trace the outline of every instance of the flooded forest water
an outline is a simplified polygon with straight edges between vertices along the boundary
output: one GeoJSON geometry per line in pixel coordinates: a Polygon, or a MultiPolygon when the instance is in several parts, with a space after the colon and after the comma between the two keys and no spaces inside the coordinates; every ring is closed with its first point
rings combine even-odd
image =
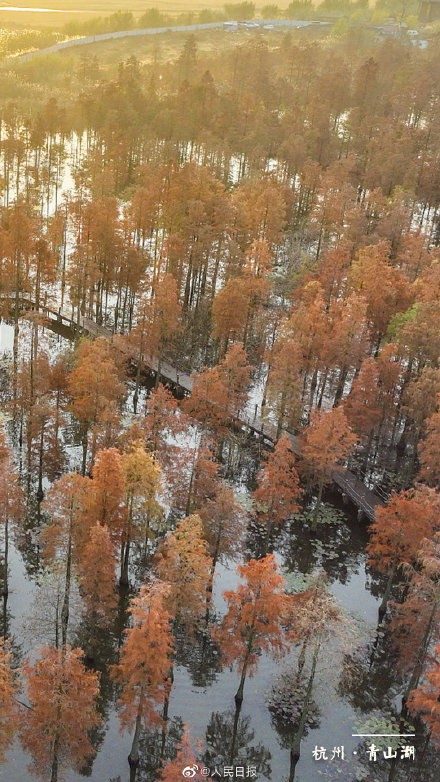
{"type": "MultiPolygon", "coordinates": [[[[346,781],[388,779],[390,765],[377,763],[372,776],[363,741],[352,734],[395,729],[400,689],[393,682],[392,660],[380,643],[374,655],[378,610],[383,587],[366,568],[367,527],[357,519],[354,509],[344,507],[339,496],[328,493],[323,522],[313,531],[305,511],[268,540],[250,523],[241,556],[217,567],[214,588],[215,615],[224,613],[223,591],[237,586],[236,565],[245,558],[262,556],[267,550],[274,551],[291,590],[300,590],[313,572],[327,576],[329,588],[343,612],[346,628],[328,643],[319,658],[313,690],[313,717],[303,740],[295,780],[310,782],[324,778],[346,781]],[[344,746],[344,759],[315,760],[312,754],[315,747],[326,747],[329,755],[334,748],[344,746]]],[[[217,651],[205,634],[193,639],[179,638],[169,710],[169,722],[163,758],[172,757],[185,723],[190,727],[193,740],[202,740],[202,762],[220,767],[228,764],[228,748],[234,725],[234,697],[239,675],[227,669],[220,671],[217,651]]],[[[298,650],[277,662],[263,656],[255,676],[246,682],[245,695],[237,726],[235,766],[257,767],[257,779],[279,782],[289,779],[291,723],[273,717],[268,707],[270,692],[281,676],[296,669],[298,650]]],[[[93,741],[98,752],[92,764],[80,774],[68,770],[64,779],[75,782],[85,777],[95,782],[129,782],[127,758],[132,737],[120,733],[115,690],[108,676],[108,665],[117,659],[128,598],[141,585],[149,567],[139,546],[131,573],[130,594],[120,595],[118,619],[110,634],[101,635],[96,665],[101,672],[100,708],[106,719],[93,741]]],[[[12,540],[8,599],[3,604],[2,626],[13,639],[17,663],[25,659],[36,645],[51,640],[40,607],[34,603],[41,570],[35,534],[39,522],[30,515],[25,536],[12,540]]],[[[255,476],[261,456],[261,445],[254,440],[242,441],[226,477],[244,501],[255,484],[255,476]]],[[[161,732],[142,733],[141,762],[136,779],[140,782],[153,781],[161,753],[161,732]]],[[[0,770],[0,780],[16,782],[31,778],[27,769],[29,760],[17,741],[0,770]]],[[[0,351],[4,361],[10,356],[14,327],[3,322],[0,327],[0,351]]],[[[42,339],[47,350],[54,354],[68,347],[67,341],[45,329],[42,339]]],[[[424,760],[421,767],[401,770],[398,779],[431,780],[424,760]]],[[[78,616],[71,642],[80,644],[87,630],[86,618],[78,616]]],[[[71,465],[78,468],[79,448],[65,431],[71,465]]],[[[20,346],[26,345],[31,330],[28,322],[20,322],[20,346]]]]}
{"type": "MultiPolygon", "coordinates": [[[[440,761],[421,739],[410,740],[420,749],[416,762],[393,764],[386,760],[368,761],[369,740],[353,734],[394,734],[399,728],[401,689],[393,669],[393,659],[385,632],[378,627],[378,610],[385,587],[384,581],[366,567],[367,524],[330,489],[326,495],[322,521],[314,529],[308,509],[268,537],[250,520],[239,557],[218,564],[214,584],[214,613],[218,619],[225,611],[223,592],[238,585],[237,565],[251,557],[260,557],[269,550],[275,554],[291,591],[301,591],[313,576],[324,577],[343,614],[342,627],[327,641],[318,659],[309,718],[293,778],[290,749],[296,726],[291,718],[283,719],[268,709],[274,687],[281,693],[286,679],[297,669],[299,648],[277,662],[263,655],[255,675],[246,681],[243,703],[237,720],[234,698],[239,679],[238,672],[220,668],[218,651],[206,632],[191,638],[179,637],[166,736],[159,730],[141,733],[141,761],[135,782],[154,782],[161,761],[173,758],[185,724],[190,728],[193,742],[201,741],[200,765],[223,767],[230,765],[229,748],[236,727],[234,767],[255,767],[258,780],[314,782],[322,778],[344,782],[434,782],[440,775],[440,761]],[[326,748],[329,760],[313,758],[314,747],[326,748]],[[331,758],[333,749],[344,747],[344,756],[331,758]]],[[[142,545],[136,546],[128,592],[120,595],[116,622],[108,633],[101,633],[94,666],[101,672],[100,710],[105,720],[93,737],[97,757],[81,773],[65,772],[66,782],[77,782],[85,777],[94,782],[128,782],[130,775],[127,760],[132,736],[120,732],[116,690],[109,676],[109,665],[116,663],[127,619],[126,612],[129,598],[135,594],[150,568],[142,545]]],[[[36,512],[28,514],[25,534],[12,536],[9,566],[9,596],[0,606],[0,620],[6,636],[11,636],[17,666],[41,644],[50,641],[51,629],[45,626],[44,607],[45,594],[38,545],[38,520],[36,512]]],[[[230,464],[223,463],[224,476],[247,505],[263,453],[258,440],[239,438],[230,464]]],[[[30,761],[17,740],[0,769],[0,781],[15,782],[32,779],[27,767],[30,761]]],[[[72,183],[72,173],[61,152],[55,162],[56,200],[59,204],[72,183]]],[[[81,445],[71,424],[62,432],[70,469],[79,469],[81,445]]],[[[13,325],[0,323],[1,375],[11,360],[13,325]]],[[[51,356],[70,347],[68,341],[44,328],[39,339],[51,356]]],[[[71,643],[80,645],[90,630],[79,606],[71,624],[71,643]]],[[[49,185],[41,200],[42,213],[49,216],[54,210],[54,188],[49,174],[49,185]]],[[[20,320],[20,351],[28,352],[31,327],[27,321],[20,320]]],[[[78,162],[82,153],[77,137],[68,154],[78,162]]],[[[233,179],[237,161],[232,161],[229,179],[233,179]]],[[[15,198],[12,192],[5,195],[5,205],[15,198]]],[[[173,508],[168,508],[168,519],[173,523],[173,508]]],[[[132,414],[128,398],[127,421],[132,414]]],[[[375,743],[385,748],[389,741],[375,743]]]]}

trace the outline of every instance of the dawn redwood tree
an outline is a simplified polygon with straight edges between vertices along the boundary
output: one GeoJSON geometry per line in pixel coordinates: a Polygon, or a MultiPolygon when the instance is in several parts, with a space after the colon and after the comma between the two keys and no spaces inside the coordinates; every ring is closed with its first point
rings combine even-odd
{"type": "Polygon", "coordinates": [[[220,341],[222,345],[221,354],[223,356],[228,347],[230,340],[239,339],[243,337],[246,321],[247,310],[249,303],[249,298],[245,286],[245,280],[241,277],[233,277],[227,281],[223,287],[218,290],[214,299],[212,306],[212,315],[214,327],[212,333],[214,338],[220,341]]]}
{"type": "Polygon", "coordinates": [[[229,400],[229,409],[231,417],[236,417],[245,406],[247,399],[247,393],[250,381],[251,367],[248,363],[245,350],[242,343],[235,343],[229,349],[220,365],[222,374],[228,390],[229,400]]]}
{"type": "Polygon", "coordinates": [[[24,517],[25,509],[24,495],[20,485],[18,476],[12,461],[9,449],[4,432],[0,428],[0,525],[3,529],[4,541],[4,563],[3,582],[2,589],[4,598],[7,599],[8,591],[9,551],[10,522],[17,523],[24,517]]]}
{"type": "Polygon", "coordinates": [[[264,240],[271,248],[279,242],[286,219],[286,194],[282,185],[273,177],[263,177],[254,181],[246,180],[240,183],[233,193],[233,201],[236,212],[236,223],[237,239],[242,248],[247,248],[255,240],[264,240]]]}
{"type": "Polygon", "coordinates": [[[407,701],[412,690],[417,689],[426,666],[431,658],[432,643],[438,638],[440,627],[440,533],[436,532],[432,539],[423,539],[415,564],[405,568],[408,584],[404,603],[394,604],[390,626],[392,642],[398,653],[397,666],[407,677],[407,682],[402,699],[402,708],[405,715],[407,701]]]}
{"type": "Polygon", "coordinates": [[[78,572],[80,589],[87,611],[87,617],[92,626],[107,626],[116,607],[117,601],[115,591],[115,570],[116,564],[115,549],[108,528],[97,522],[90,530],[89,538],[81,550],[78,562],[78,572]]]}
{"type": "Polygon", "coordinates": [[[217,432],[224,432],[230,421],[228,413],[229,401],[227,384],[222,374],[220,366],[218,365],[212,368],[203,370],[196,375],[194,379],[190,396],[184,400],[183,407],[186,413],[197,419],[205,426],[217,432]]]}
{"type": "Polygon", "coordinates": [[[305,463],[306,469],[318,489],[318,493],[314,512],[313,525],[317,521],[321,502],[323,489],[331,480],[332,473],[337,467],[353,450],[357,442],[357,438],[350,429],[344,412],[341,406],[330,410],[313,412],[309,424],[303,433],[301,439],[301,454],[305,463]]]}
{"type": "Polygon", "coordinates": [[[154,353],[157,355],[158,363],[156,374],[156,389],[159,383],[161,370],[161,365],[163,356],[171,347],[177,335],[179,328],[181,309],[176,281],[172,274],[166,273],[160,279],[155,281],[153,289],[153,307],[150,337],[150,340],[154,334],[154,353]]]}
{"type": "Polygon", "coordinates": [[[194,379],[191,394],[185,401],[184,408],[187,413],[195,417],[207,426],[222,433],[231,425],[245,405],[247,400],[247,391],[250,381],[251,368],[247,361],[246,354],[241,343],[234,343],[229,349],[220,363],[211,369],[202,370],[194,379]]]}
{"type": "Polygon", "coordinates": [[[198,769],[197,758],[191,745],[189,728],[185,724],[184,732],[180,741],[177,745],[177,754],[174,760],[168,762],[161,770],[159,778],[160,782],[176,782],[182,775],[182,771],[187,767],[194,768],[195,773],[190,777],[195,780],[201,780],[206,779],[206,776],[202,776],[198,769]]]}
{"type": "Polygon", "coordinates": [[[128,585],[128,574],[130,551],[130,545],[133,538],[138,538],[143,532],[146,544],[150,533],[150,523],[162,516],[162,508],[157,499],[161,478],[161,467],[157,460],[150,454],[146,452],[142,442],[138,441],[132,444],[128,451],[123,454],[122,461],[122,467],[125,491],[125,517],[121,540],[121,565],[120,584],[128,585]]]}
{"type": "Polygon", "coordinates": [[[207,544],[203,537],[203,528],[201,518],[197,515],[190,515],[177,523],[176,530],[168,535],[159,548],[156,559],[156,570],[160,578],[167,581],[170,585],[170,590],[166,603],[177,625],[182,625],[189,632],[193,632],[197,622],[204,610],[208,587],[210,580],[212,562],[208,552],[207,544]]]}
{"type": "Polygon", "coordinates": [[[159,383],[163,353],[171,346],[179,327],[180,304],[178,298],[178,293],[175,278],[170,274],[166,274],[154,284],[150,294],[144,294],[137,306],[136,324],[131,330],[127,340],[135,348],[137,366],[135,390],[133,400],[134,413],[137,409],[142,364],[146,356],[152,356],[157,359],[156,382],[156,388],[159,383]]]}
{"type": "Polygon", "coordinates": [[[217,485],[214,495],[203,502],[200,506],[198,512],[203,524],[203,534],[208,546],[209,553],[212,559],[213,571],[219,560],[226,559],[233,556],[239,549],[242,537],[245,530],[246,512],[244,507],[229,486],[226,481],[220,481],[217,485]]]}
{"type": "Polygon", "coordinates": [[[421,466],[420,474],[420,478],[432,486],[440,486],[440,393],[437,398],[437,409],[427,420],[425,424],[427,433],[425,439],[421,440],[419,444],[419,458],[421,466]]]}
{"type": "MultiPolygon", "coordinates": [[[[303,402],[307,391],[308,393],[308,407],[312,410],[318,379],[318,374],[323,365],[326,352],[326,341],[328,329],[328,317],[327,308],[323,296],[323,291],[318,281],[309,281],[296,293],[293,307],[288,320],[283,327],[283,337],[291,343],[285,358],[290,354],[296,366],[299,360],[303,378],[303,402]]],[[[291,376],[288,383],[292,383],[291,376]]]]}
{"type": "Polygon", "coordinates": [[[101,720],[96,708],[96,701],[99,691],[99,674],[86,669],[82,661],[83,653],[79,648],[74,649],[64,646],[60,649],[47,646],[42,649],[40,656],[32,666],[28,661],[22,669],[26,684],[28,701],[30,708],[25,710],[22,716],[21,740],[24,750],[30,754],[33,760],[29,768],[32,773],[51,782],[58,782],[68,768],[72,768],[79,773],[86,761],[94,756],[94,749],[89,738],[89,732],[100,724],[101,720]]]}
{"type": "Polygon", "coordinates": [[[365,300],[367,305],[366,314],[372,347],[377,351],[391,319],[397,312],[405,312],[411,303],[411,297],[407,280],[401,270],[391,265],[389,258],[390,248],[387,242],[382,241],[376,244],[361,248],[350,269],[350,282],[354,291],[360,294],[365,300]],[[380,286],[376,283],[380,279],[380,286]]]}
{"type": "Polygon", "coordinates": [[[421,544],[424,538],[431,538],[436,531],[440,530],[440,497],[435,490],[419,485],[418,487],[398,493],[393,492],[386,505],[376,507],[375,520],[370,528],[370,540],[367,546],[369,557],[369,564],[378,571],[389,576],[379,611],[380,622],[385,615],[392,587],[399,570],[405,565],[409,565],[415,562],[421,544]]]}
{"type": "Polygon", "coordinates": [[[187,487],[185,484],[186,495],[184,504],[186,515],[198,510],[200,506],[205,500],[213,497],[219,484],[219,476],[220,464],[213,459],[213,455],[208,446],[200,442],[198,446],[193,451],[193,455],[189,477],[189,483],[187,487]]]}
{"type": "Polygon", "coordinates": [[[270,252],[266,240],[256,240],[252,244],[247,256],[246,263],[242,274],[238,277],[231,277],[217,293],[212,304],[212,314],[214,326],[213,336],[223,342],[222,355],[226,352],[230,339],[242,339],[245,348],[253,334],[255,324],[259,319],[263,304],[267,301],[270,289],[270,284],[268,279],[272,266],[270,252]]]}
{"type": "Polygon", "coordinates": [[[379,404],[379,374],[376,362],[373,358],[369,357],[363,361],[358,374],[354,380],[350,392],[344,401],[343,408],[348,422],[353,431],[361,438],[370,444],[373,431],[380,421],[381,415],[379,404]]]}
{"type": "Polygon", "coordinates": [[[302,363],[302,354],[300,346],[294,338],[280,338],[275,344],[268,358],[270,366],[265,394],[269,407],[276,416],[277,424],[277,438],[281,434],[283,427],[295,429],[298,424],[301,413],[301,394],[303,382],[301,377],[302,363]]]}
{"type": "Polygon", "coordinates": [[[337,369],[337,382],[333,398],[333,406],[337,405],[344,393],[347,378],[353,370],[357,372],[368,348],[368,335],[365,315],[366,311],[366,305],[361,295],[353,293],[346,297],[332,302],[327,314],[327,333],[322,352],[323,369],[319,382],[318,405],[321,407],[328,380],[337,369]]]}
{"type": "Polygon", "coordinates": [[[270,529],[274,525],[281,525],[300,510],[299,500],[302,492],[300,487],[298,474],[295,465],[295,459],[288,436],[284,433],[277,442],[274,450],[268,457],[257,476],[258,487],[253,494],[258,519],[270,529]]]}
{"type": "Polygon", "coordinates": [[[413,443],[417,443],[420,438],[426,436],[426,425],[437,410],[437,398],[440,392],[440,369],[429,366],[426,366],[418,376],[407,384],[403,395],[404,411],[406,418],[406,429],[408,429],[413,443]]]}
{"type": "Polygon", "coordinates": [[[86,499],[90,486],[90,480],[76,473],[71,473],[63,476],[54,483],[48,493],[42,509],[50,516],[50,523],[42,530],[43,552],[43,557],[46,563],[61,567],[64,573],[64,596],[61,611],[62,643],[66,645],[69,616],[69,610],[71,586],[73,571],[78,555],[88,538],[90,524],[85,510],[86,504],[86,499]]]}
{"type": "Polygon", "coordinates": [[[272,253],[266,239],[262,238],[254,240],[247,254],[243,273],[244,289],[248,299],[244,332],[242,338],[245,349],[256,331],[260,339],[264,332],[264,318],[261,317],[264,307],[268,302],[271,288],[270,279],[273,265],[272,260],[272,253]]]}
{"type": "Polygon", "coordinates": [[[109,448],[98,451],[92,469],[92,478],[86,500],[88,514],[92,522],[98,522],[108,527],[113,537],[120,536],[125,512],[124,505],[124,493],[125,489],[122,456],[116,448],[109,448]]]}
{"type": "MultiPolygon", "coordinates": [[[[96,426],[100,423],[110,404],[120,401],[123,394],[123,387],[120,381],[118,370],[111,352],[111,344],[105,339],[100,337],[93,341],[82,341],[77,349],[75,366],[68,379],[68,387],[72,398],[71,409],[74,415],[81,424],[83,450],[82,473],[85,474],[87,462],[88,438],[89,431],[93,430],[93,441],[96,436],[96,426]]],[[[95,455],[95,447],[92,441],[92,462],[95,455]]]]}
{"type": "Polygon", "coordinates": [[[295,623],[297,635],[301,648],[298,661],[298,675],[301,675],[309,648],[316,650],[316,646],[321,646],[324,640],[332,634],[341,619],[341,614],[335,600],[328,587],[328,580],[325,573],[321,572],[313,576],[304,591],[293,595],[291,609],[291,621],[295,623]]]}
{"type": "Polygon", "coordinates": [[[237,706],[242,704],[244,686],[247,674],[251,676],[256,670],[261,653],[266,653],[277,659],[287,652],[294,639],[293,631],[286,628],[286,621],[292,599],[285,593],[284,579],[278,569],[275,556],[269,553],[261,560],[252,559],[243,565],[238,566],[237,571],[243,582],[235,590],[225,591],[224,595],[228,608],[220,627],[214,629],[213,635],[220,645],[223,662],[227,665],[235,664],[240,674],[240,682],[235,698],[237,706]]]}
{"type": "Polygon", "coordinates": [[[137,597],[133,598],[130,603],[131,626],[124,632],[126,636],[119,663],[112,668],[113,679],[123,687],[119,700],[121,727],[122,731],[134,731],[132,745],[129,756],[130,774],[131,782],[135,779],[137,766],[139,765],[139,741],[142,725],[147,729],[152,725],[160,724],[160,718],[156,710],[164,703],[168,693],[168,677],[173,649],[173,641],[170,623],[173,617],[166,609],[169,590],[169,586],[159,581],[142,585],[137,597]]]}
{"type": "Polygon", "coordinates": [[[155,453],[161,463],[165,467],[169,466],[167,458],[169,451],[173,452],[173,448],[169,441],[175,438],[186,428],[186,418],[179,408],[178,403],[171,391],[160,382],[158,387],[152,390],[146,401],[144,414],[141,425],[147,451],[155,453]]]}
{"type": "Polygon", "coordinates": [[[2,212],[1,250],[2,254],[2,277],[7,291],[11,296],[11,312],[14,324],[13,363],[13,399],[15,403],[18,360],[18,351],[20,304],[20,294],[31,289],[31,269],[37,235],[39,227],[37,218],[30,205],[25,203],[22,198],[18,197],[12,206],[2,212]]]}
{"type": "Polygon", "coordinates": [[[13,656],[9,648],[9,643],[0,636],[0,762],[5,762],[5,754],[13,740],[19,723],[19,719],[18,704],[16,698],[18,687],[16,677],[12,668],[13,656]]]}
{"type": "Polygon", "coordinates": [[[325,573],[318,573],[304,591],[292,596],[291,617],[290,621],[295,625],[297,636],[301,646],[298,660],[297,683],[301,681],[306,661],[307,653],[310,649],[310,671],[306,681],[297,727],[291,741],[289,782],[293,782],[297,764],[300,758],[301,746],[309,714],[318,660],[325,642],[335,635],[342,622],[342,617],[340,609],[328,588],[325,573]]]}
{"type": "Polygon", "coordinates": [[[434,658],[430,666],[426,672],[424,679],[417,689],[415,689],[411,692],[407,703],[409,711],[415,716],[419,717],[429,730],[436,747],[440,747],[440,644],[437,644],[434,650],[434,658]]]}
{"type": "Polygon", "coordinates": [[[206,498],[198,511],[203,525],[203,535],[207,543],[208,551],[212,561],[210,582],[208,586],[207,605],[207,613],[209,613],[209,607],[212,595],[214,574],[217,563],[234,556],[240,548],[245,528],[245,510],[225,481],[221,481],[217,486],[215,493],[212,498],[206,498]]]}

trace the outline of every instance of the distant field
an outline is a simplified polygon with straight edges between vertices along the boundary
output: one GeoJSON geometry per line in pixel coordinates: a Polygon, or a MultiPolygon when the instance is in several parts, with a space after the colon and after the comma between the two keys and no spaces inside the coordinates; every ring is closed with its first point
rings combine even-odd
{"type": "Polygon", "coordinates": [[[0,26],[4,25],[9,26],[13,25],[36,28],[45,27],[54,27],[59,28],[69,21],[87,19],[94,15],[99,16],[107,15],[120,10],[131,11],[136,16],[140,16],[147,8],[156,7],[160,10],[171,14],[184,11],[196,11],[206,8],[222,9],[222,3],[217,0],[94,0],[90,2],[83,0],[59,0],[23,0],[23,2],[13,2],[0,2],[0,26]],[[15,10],[19,7],[27,10],[15,10]],[[8,6],[11,10],[5,10],[8,6]],[[35,11],[26,9],[36,9],[35,11]]]}
{"type": "MultiPolygon", "coordinates": [[[[61,65],[63,60],[71,62],[74,69],[76,63],[85,56],[96,55],[104,67],[111,67],[133,55],[141,62],[149,62],[159,47],[161,54],[161,58],[166,61],[178,55],[181,51],[183,45],[188,36],[188,32],[161,33],[156,36],[146,36],[108,40],[84,46],[73,47],[45,57],[61,65]]],[[[199,51],[207,53],[217,51],[222,47],[233,44],[242,43],[252,37],[263,34],[243,30],[236,33],[226,33],[222,30],[206,30],[195,33],[199,51]]],[[[285,30],[265,31],[264,35],[272,40],[277,40],[285,34],[285,30]]],[[[18,68],[28,69],[33,67],[33,62],[37,68],[39,57],[29,63],[17,64],[18,68]]],[[[308,31],[292,31],[292,35],[305,36],[303,34],[317,36],[318,30],[308,31]]]]}
{"type": "MultiPolygon", "coordinates": [[[[53,54],[39,56],[28,62],[17,62],[14,67],[23,74],[28,73],[32,82],[36,72],[46,72],[57,71],[61,72],[76,71],[84,57],[96,56],[101,66],[106,70],[111,71],[130,56],[134,56],[142,63],[150,62],[160,52],[161,61],[171,61],[180,54],[188,33],[183,32],[167,33],[149,36],[108,40],[84,46],[73,47],[53,54]]],[[[211,54],[232,45],[242,44],[253,37],[264,35],[273,45],[278,45],[287,30],[281,28],[268,31],[253,31],[241,30],[236,33],[227,33],[222,30],[206,30],[195,33],[199,53],[211,54]]],[[[290,34],[300,40],[306,38],[315,39],[327,33],[326,29],[312,29],[292,30],[290,34]]]]}

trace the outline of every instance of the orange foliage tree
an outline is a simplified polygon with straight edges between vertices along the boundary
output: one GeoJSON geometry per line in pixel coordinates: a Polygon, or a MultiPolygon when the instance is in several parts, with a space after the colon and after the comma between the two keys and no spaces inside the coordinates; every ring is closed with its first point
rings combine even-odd
{"type": "Polygon", "coordinates": [[[388,574],[388,580],[379,611],[380,621],[385,614],[393,583],[400,567],[414,562],[423,539],[432,537],[433,533],[440,529],[440,498],[435,490],[420,486],[418,488],[398,493],[393,492],[385,506],[376,506],[375,520],[370,529],[370,541],[367,547],[370,565],[380,572],[388,574]]]}
{"type": "Polygon", "coordinates": [[[356,437],[350,429],[344,412],[340,406],[327,411],[316,411],[312,413],[310,423],[303,434],[301,440],[301,453],[306,465],[307,471],[318,488],[318,494],[314,513],[313,524],[317,521],[324,486],[331,481],[332,473],[340,462],[344,460],[352,451],[357,441],[356,437]]]}
{"type": "Polygon", "coordinates": [[[369,437],[375,427],[380,422],[381,413],[378,402],[379,396],[379,375],[378,368],[374,359],[370,357],[364,360],[357,376],[354,380],[349,394],[342,405],[349,424],[353,430],[362,438],[369,437]]]}
{"type": "Polygon", "coordinates": [[[301,493],[298,474],[295,467],[295,458],[290,446],[290,442],[288,436],[284,434],[277,442],[274,450],[268,457],[257,477],[258,488],[254,492],[253,496],[256,506],[258,519],[269,527],[275,524],[281,524],[286,521],[295,513],[299,511],[300,507],[298,503],[301,493]]]}
{"type": "Polygon", "coordinates": [[[19,715],[17,706],[16,695],[18,688],[14,673],[11,667],[13,656],[9,649],[8,643],[0,636],[0,762],[5,762],[5,753],[12,742],[19,722],[19,715]]]}
{"type": "Polygon", "coordinates": [[[125,523],[122,531],[121,546],[121,569],[120,584],[127,584],[131,540],[139,537],[142,532],[147,540],[149,534],[151,522],[160,517],[162,513],[162,509],[157,499],[161,476],[161,467],[155,458],[146,452],[143,443],[139,441],[133,443],[129,450],[123,454],[122,466],[125,490],[125,523]]]}
{"type": "Polygon", "coordinates": [[[161,545],[157,557],[156,567],[159,577],[168,582],[171,587],[167,601],[167,606],[177,622],[190,631],[194,629],[196,623],[204,608],[212,564],[203,535],[202,521],[198,515],[191,515],[178,522],[175,532],[170,534],[161,545]]]}
{"type": "Polygon", "coordinates": [[[275,413],[277,421],[277,438],[281,433],[283,426],[293,430],[298,424],[301,412],[301,392],[303,381],[301,377],[302,361],[302,354],[301,347],[295,339],[281,338],[275,344],[269,356],[270,366],[266,389],[267,401],[271,410],[275,413]]]}
{"type": "Polygon", "coordinates": [[[144,437],[147,450],[155,453],[164,467],[169,465],[167,457],[170,451],[172,459],[174,449],[169,440],[174,438],[185,429],[185,417],[179,410],[178,404],[171,391],[160,383],[158,387],[152,391],[146,401],[145,408],[145,415],[142,421],[142,433],[144,437]]]}
{"type": "Polygon", "coordinates": [[[440,486],[440,395],[439,393],[437,409],[426,421],[426,429],[427,433],[426,438],[419,443],[419,457],[421,466],[420,477],[430,485],[436,486],[440,486]]]}
{"type": "Polygon", "coordinates": [[[24,495],[19,483],[18,476],[12,461],[4,432],[0,428],[0,524],[3,529],[4,539],[4,561],[3,594],[6,598],[8,594],[9,547],[10,525],[11,522],[19,522],[23,517],[25,512],[24,495]]]}
{"type": "Polygon", "coordinates": [[[365,300],[367,304],[367,317],[370,333],[370,338],[374,347],[378,348],[388,326],[391,317],[398,312],[404,312],[410,304],[409,287],[405,276],[400,269],[393,267],[389,261],[389,254],[390,248],[386,242],[380,242],[361,249],[351,268],[350,281],[354,291],[360,294],[365,300]]]}
{"type": "MultiPolygon", "coordinates": [[[[123,392],[123,387],[120,382],[118,370],[111,352],[110,343],[105,339],[100,337],[93,341],[82,341],[77,349],[75,366],[68,379],[68,386],[72,399],[71,408],[73,413],[81,425],[83,450],[82,471],[85,475],[87,460],[88,438],[89,431],[93,430],[93,441],[96,437],[96,427],[108,412],[109,407],[121,399],[123,392]]],[[[95,445],[92,441],[92,460],[95,454],[95,445]]]]}
{"type": "Polygon", "coordinates": [[[221,362],[211,369],[202,370],[194,379],[191,395],[185,402],[185,410],[191,415],[197,418],[203,423],[213,429],[222,432],[231,425],[246,402],[251,368],[247,363],[246,354],[240,342],[231,346],[221,362]]]}
{"type": "Polygon", "coordinates": [[[212,458],[212,453],[208,446],[200,443],[198,448],[195,448],[191,466],[191,471],[189,477],[189,485],[184,487],[187,491],[186,498],[186,503],[184,503],[185,511],[187,515],[198,509],[203,502],[213,497],[218,486],[219,480],[218,474],[221,466],[212,458]]]}
{"type": "Polygon", "coordinates": [[[160,782],[175,782],[182,777],[182,773],[185,768],[189,768],[195,771],[191,775],[191,779],[198,780],[206,779],[206,776],[202,776],[198,767],[197,758],[191,745],[190,734],[187,726],[185,724],[184,732],[180,741],[177,745],[177,754],[174,760],[167,763],[162,769],[159,778],[160,782]]]}
{"type": "Polygon", "coordinates": [[[122,730],[134,730],[133,741],[129,757],[130,769],[136,769],[139,763],[139,738],[142,725],[146,727],[161,722],[155,708],[164,702],[168,692],[168,677],[173,649],[173,642],[170,624],[172,616],[165,608],[169,593],[169,586],[161,582],[142,585],[138,596],[131,600],[130,607],[132,626],[125,631],[126,636],[119,664],[112,667],[112,675],[122,688],[119,704],[122,730]]]}
{"type": "Polygon", "coordinates": [[[210,582],[208,586],[207,605],[207,615],[209,612],[209,604],[211,599],[215,569],[218,561],[232,557],[239,549],[245,528],[245,512],[241,504],[235,497],[233,492],[225,482],[220,482],[212,498],[207,498],[198,511],[203,524],[203,534],[208,546],[208,551],[212,561],[210,582]]]}
{"type": "Polygon", "coordinates": [[[116,606],[115,583],[115,551],[108,528],[98,522],[91,528],[89,539],[81,551],[78,564],[79,583],[82,595],[86,606],[88,619],[92,627],[107,625],[116,606]]]}
{"type": "Polygon", "coordinates": [[[59,564],[63,571],[65,580],[63,604],[61,611],[62,643],[66,645],[69,611],[72,571],[79,553],[87,540],[90,527],[90,523],[85,512],[87,493],[89,489],[90,480],[76,473],[64,475],[53,484],[43,505],[51,520],[42,533],[44,561],[52,565],[59,564]]]}
{"type": "Polygon", "coordinates": [[[241,276],[229,279],[224,286],[217,292],[212,305],[212,314],[214,326],[213,337],[223,341],[223,354],[226,350],[230,339],[241,339],[246,347],[252,335],[255,323],[258,319],[263,304],[267,299],[270,289],[268,277],[271,269],[271,254],[266,241],[262,239],[253,242],[248,254],[245,267],[241,276]]]}
{"type": "Polygon", "coordinates": [[[403,710],[412,691],[418,688],[420,679],[427,663],[431,662],[432,642],[438,639],[440,628],[440,533],[436,532],[432,539],[423,539],[415,564],[405,568],[408,584],[404,603],[394,604],[390,626],[392,641],[398,653],[397,664],[400,670],[410,676],[402,699],[403,710]]]}
{"type": "Polygon", "coordinates": [[[98,674],[85,668],[82,661],[83,653],[81,649],[66,647],[59,649],[48,646],[43,648],[41,656],[33,665],[26,663],[23,668],[30,708],[24,714],[21,735],[22,746],[34,758],[30,768],[31,772],[51,782],[56,782],[69,767],[79,772],[87,760],[95,754],[88,735],[89,731],[98,726],[101,721],[95,703],[99,690],[98,674]]]}
{"type": "Polygon", "coordinates": [[[275,556],[269,553],[261,560],[252,559],[244,565],[238,566],[237,571],[244,582],[234,590],[224,592],[224,597],[229,607],[220,627],[214,629],[213,636],[220,644],[223,660],[227,665],[236,664],[240,674],[240,683],[235,697],[236,705],[242,704],[244,686],[247,674],[252,675],[256,669],[261,652],[278,658],[287,652],[294,636],[291,630],[287,630],[285,624],[289,611],[291,599],[284,591],[284,580],[278,569],[275,556]]]}
{"type": "Polygon", "coordinates": [[[92,470],[92,479],[86,500],[88,513],[92,522],[99,522],[103,525],[107,526],[114,536],[120,533],[123,522],[124,510],[123,503],[125,486],[122,465],[122,458],[118,450],[114,448],[109,448],[98,451],[92,470]]]}
{"type": "Polygon", "coordinates": [[[132,329],[128,337],[129,343],[135,348],[137,366],[135,390],[133,400],[134,411],[136,412],[138,402],[142,363],[147,356],[153,356],[157,359],[156,385],[158,385],[160,376],[162,356],[164,351],[171,343],[176,334],[179,324],[180,307],[176,282],[172,274],[166,274],[154,286],[149,296],[145,295],[139,300],[136,315],[136,324],[132,329]]]}
{"type": "Polygon", "coordinates": [[[428,726],[436,746],[440,747],[440,644],[437,644],[434,651],[435,658],[430,668],[426,673],[424,682],[416,689],[412,691],[407,703],[409,711],[421,718],[424,723],[428,726]]]}

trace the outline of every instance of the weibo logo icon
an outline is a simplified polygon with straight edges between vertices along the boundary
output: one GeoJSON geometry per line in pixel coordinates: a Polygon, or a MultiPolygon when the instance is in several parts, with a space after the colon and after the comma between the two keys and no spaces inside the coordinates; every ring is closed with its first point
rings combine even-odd
{"type": "Polygon", "coordinates": [[[198,765],[194,764],[195,765],[185,767],[182,772],[182,776],[186,778],[194,778],[198,770],[198,765]]]}

